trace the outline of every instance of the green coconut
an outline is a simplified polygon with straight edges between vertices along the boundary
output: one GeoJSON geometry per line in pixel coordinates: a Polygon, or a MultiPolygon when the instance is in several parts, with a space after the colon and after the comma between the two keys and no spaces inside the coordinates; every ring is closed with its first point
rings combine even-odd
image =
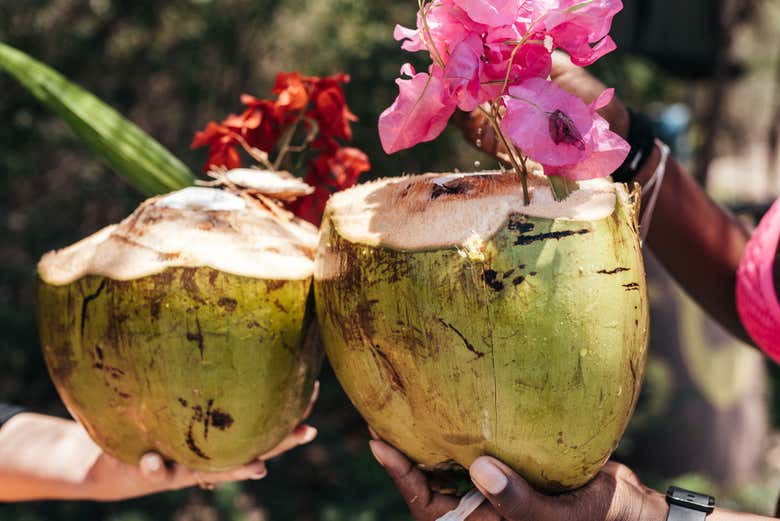
{"type": "Polygon", "coordinates": [[[594,477],[616,448],[636,403],[645,367],[649,320],[644,268],[637,231],[637,197],[620,185],[601,180],[586,182],[562,203],[555,202],[544,179],[531,179],[531,205],[523,206],[521,187],[514,175],[485,173],[429,175],[380,180],[332,196],[323,222],[315,272],[317,314],[327,355],[348,396],[376,433],[430,471],[468,467],[479,455],[493,455],[510,465],[533,484],[546,491],[558,492],[580,487],[594,477]]]}
{"type": "Polygon", "coordinates": [[[308,405],[322,356],[312,334],[313,309],[308,305],[317,229],[305,222],[268,211],[227,192],[209,188],[190,188],[145,202],[130,217],[66,249],[46,254],[39,264],[38,307],[40,334],[49,372],[66,406],[106,452],[125,462],[136,463],[143,454],[151,450],[197,471],[218,471],[240,466],[276,446],[301,420],[308,405]]]}

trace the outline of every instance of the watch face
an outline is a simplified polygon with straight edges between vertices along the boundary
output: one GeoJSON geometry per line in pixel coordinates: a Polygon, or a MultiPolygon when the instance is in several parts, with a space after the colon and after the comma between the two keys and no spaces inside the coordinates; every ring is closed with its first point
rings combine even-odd
{"type": "Polygon", "coordinates": [[[715,507],[715,498],[711,496],[701,494],[672,486],[667,492],[667,501],[671,504],[677,505],[707,513],[711,513],[715,507]]]}

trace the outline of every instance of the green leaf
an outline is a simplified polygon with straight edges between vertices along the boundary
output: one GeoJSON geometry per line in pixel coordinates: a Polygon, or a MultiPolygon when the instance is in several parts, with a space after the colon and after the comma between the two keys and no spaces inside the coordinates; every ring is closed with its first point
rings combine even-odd
{"type": "Polygon", "coordinates": [[[23,85],[41,102],[65,121],[82,140],[112,168],[138,190],[149,196],[165,193],[192,185],[195,179],[188,167],[144,131],[90,93],[69,81],[53,69],[18,50],[0,42],[0,66],[23,85]]]}

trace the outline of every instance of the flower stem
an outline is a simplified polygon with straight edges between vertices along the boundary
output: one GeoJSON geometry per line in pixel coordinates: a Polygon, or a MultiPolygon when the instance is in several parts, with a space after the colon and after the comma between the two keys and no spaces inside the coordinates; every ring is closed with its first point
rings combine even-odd
{"type": "Polygon", "coordinates": [[[528,174],[526,162],[525,158],[518,152],[516,148],[506,137],[500,127],[498,122],[499,118],[497,106],[492,102],[490,113],[480,106],[480,110],[485,115],[494,131],[499,138],[506,149],[514,170],[519,177],[522,185],[524,205],[528,206],[530,203],[530,199],[527,180],[528,174]]]}
{"type": "Polygon", "coordinates": [[[295,121],[286,132],[285,134],[276,159],[273,165],[273,170],[278,170],[289,151],[294,136],[303,117],[303,113],[302,111],[295,121]]]}
{"type": "Polygon", "coordinates": [[[251,146],[247,142],[240,134],[236,133],[230,134],[233,135],[242,147],[251,157],[263,165],[270,170],[275,170],[274,166],[271,163],[268,158],[268,154],[265,152],[251,146]]]}
{"type": "Polygon", "coordinates": [[[424,32],[423,41],[429,49],[430,52],[433,59],[440,68],[444,69],[445,65],[434,40],[433,39],[431,31],[427,21],[427,16],[425,10],[427,0],[418,0],[419,10],[424,32]]]}
{"type": "Polygon", "coordinates": [[[561,176],[553,175],[548,176],[552,193],[556,201],[560,202],[564,200],[573,192],[578,188],[575,182],[569,180],[561,176]]]}

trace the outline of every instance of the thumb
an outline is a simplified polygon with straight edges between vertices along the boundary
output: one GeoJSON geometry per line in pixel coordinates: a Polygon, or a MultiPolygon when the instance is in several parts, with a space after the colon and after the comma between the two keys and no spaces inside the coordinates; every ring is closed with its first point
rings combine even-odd
{"type": "Polygon", "coordinates": [[[499,514],[508,521],[548,521],[570,518],[561,506],[557,506],[551,499],[537,492],[524,480],[508,467],[494,458],[488,457],[479,457],[470,468],[470,473],[472,480],[477,487],[490,502],[499,514]]]}

